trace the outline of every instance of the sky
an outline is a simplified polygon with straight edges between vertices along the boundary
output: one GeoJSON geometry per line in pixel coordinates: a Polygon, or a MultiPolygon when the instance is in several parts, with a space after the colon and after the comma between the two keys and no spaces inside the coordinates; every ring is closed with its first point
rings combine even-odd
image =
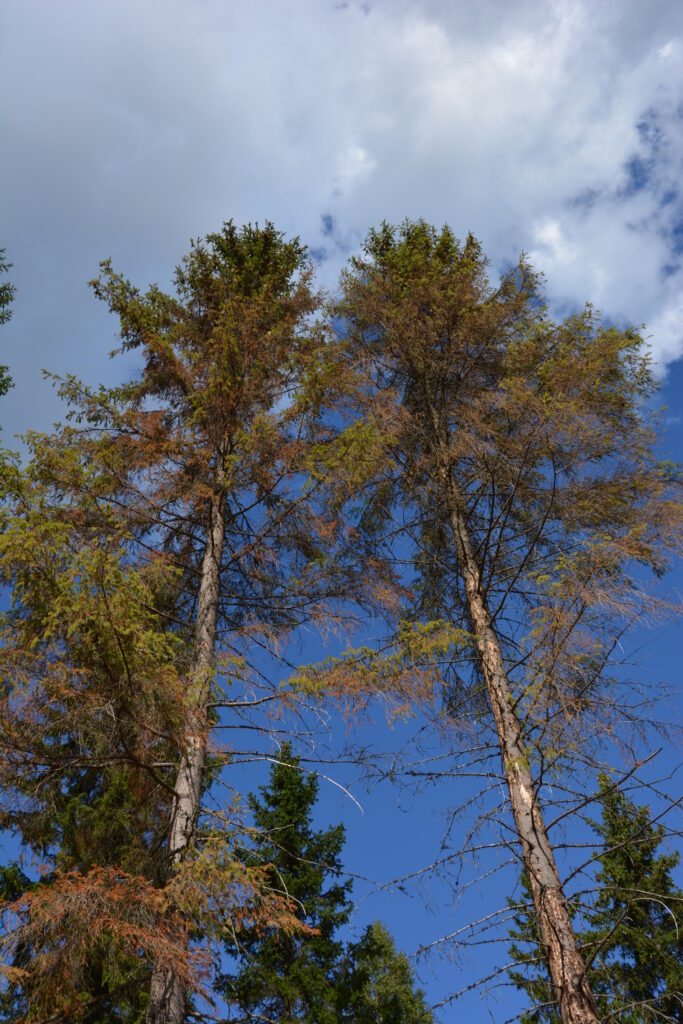
{"type": "Polygon", "coordinates": [[[1,359],[11,364],[18,387],[4,402],[5,439],[28,427],[46,427],[58,414],[57,401],[40,378],[41,367],[98,380],[105,376],[116,329],[86,287],[104,257],[139,284],[166,283],[192,238],[218,228],[224,220],[274,222],[283,232],[300,235],[318,260],[321,283],[333,289],[339,268],[373,225],[410,216],[450,225],[461,236],[472,230],[482,241],[495,273],[525,250],[547,278],[547,295],[559,314],[590,301],[615,323],[646,324],[656,358],[665,364],[683,354],[683,196],[680,187],[683,152],[683,6],[676,0],[557,0],[478,0],[374,0],[370,2],[186,0],[5,0],[0,54],[3,137],[0,230],[18,289],[14,322],[4,333],[1,359]]]}
{"type": "MultiPolygon", "coordinates": [[[[4,0],[0,44],[0,101],[4,143],[0,155],[0,236],[17,290],[13,319],[0,335],[0,363],[8,363],[17,386],[2,401],[3,444],[27,429],[47,429],[61,414],[57,398],[40,370],[81,375],[89,382],[113,382],[122,369],[107,358],[116,341],[116,325],[86,286],[105,257],[141,287],[154,280],[165,286],[191,239],[217,229],[230,217],[238,223],[271,220],[288,235],[298,234],[310,247],[322,286],[333,291],[340,269],[372,225],[419,217],[481,238],[494,276],[524,252],[546,276],[548,303],[559,317],[592,302],[611,323],[645,325],[670,408],[668,452],[679,455],[683,384],[683,5],[677,0],[397,0],[250,0],[4,0]]],[[[362,844],[404,834],[386,809],[393,799],[373,798],[371,837],[351,839],[352,854],[360,864],[362,844]]],[[[410,945],[412,909],[394,914],[403,940],[410,945]]],[[[669,633],[660,653],[659,673],[673,665],[674,641],[669,633]]],[[[506,1020],[505,1009],[478,1006],[474,1020],[506,1020]]],[[[438,995],[451,984],[442,977],[431,983],[438,995]]]]}

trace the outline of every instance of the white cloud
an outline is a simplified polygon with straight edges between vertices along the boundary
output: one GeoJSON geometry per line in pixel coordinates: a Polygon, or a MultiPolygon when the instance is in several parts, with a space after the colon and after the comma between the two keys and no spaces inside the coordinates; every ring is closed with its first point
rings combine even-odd
{"type": "Polygon", "coordinates": [[[543,266],[549,269],[558,270],[570,264],[576,264],[580,249],[575,245],[569,242],[559,222],[555,219],[547,219],[534,226],[531,234],[537,246],[529,252],[529,258],[534,265],[543,266]]]}
{"type": "Polygon", "coordinates": [[[665,305],[659,314],[649,325],[648,333],[651,337],[655,353],[660,364],[664,364],[672,359],[679,358],[683,349],[683,300],[680,296],[680,288],[678,288],[679,298],[672,298],[671,304],[665,305]]]}
{"type": "Polygon", "coordinates": [[[216,0],[121,0],[107,5],[77,0],[7,0],[3,28],[4,192],[13,202],[3,212],[2,234],[19,288],[15,319],[0,340],[20,386],[4,400],[3,420],[24,427],[55,412],[36,380],[39,366],[82,372],[94,379],[112,371],[101,355],[111,346],[115,327],[88,297],[84,283],[107,254],[137,281],[165,280],[191,237],[216,228],[229,216],[239,221],[269,218],[327,254],[320,274],[332,286],[341,262],[373,223],[411,216],[450,222],[459,235],[473,229],[499,268],[524,248],[547,275],[550,301],[558,310],[592,301],[612,320],[648,324],[657,357],[667,361],[683,354],[679,307],[675,299],[683,284],[681,226],[683,8],[678,0],[520,0],[513,5],[501,0],[377,0],[371,3],[268,0],[239,4],[216,0]]]}
{"type": "Polygon", "coordinates": [[[339,171],[335,178],[343,189],[353,186],[356,181],[370,175],[377,165],[375,161],[363,147],[352,144],[340,153],[339,171]]]}

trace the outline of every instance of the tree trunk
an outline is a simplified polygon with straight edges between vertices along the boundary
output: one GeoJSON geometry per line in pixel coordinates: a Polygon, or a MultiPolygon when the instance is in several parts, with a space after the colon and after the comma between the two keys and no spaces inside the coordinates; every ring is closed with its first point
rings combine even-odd
{"type": "Polygon", "coordinates": [[[521,845],[524,864],[528,873],[542,938],[547,950],[549,969],[564,1024],[587,1024],[598,1020],[595,1002],[586,979],[584,963],[576,942],[551,844],[548,837],[523,742],[521,729],[513,704],[513,697],[496,631],[485,599],[481,590],[481,576],[472,548],[464,511],[464,504],[448,470],[441,460],[441,475],[448,514],[480,662],[492,709],[515,822],[521,845]]]}
{"type": "MultiPolygon", "coordinates": [[[[167,849],[169,870],[180,863],[186,851],[193,843],[200,806],[206,750],[207,712],[214,664],[220,592],[220,573],[225,535],[225,498],[222,488],[212,497],[208,535],[202,563],[198,600],[189,700],[183,750],[178,770],[167,849]]],[[[185,981],[172,967],[157,965],[153,971],[146,1020],[147,1024],[183,1024],[185,1017],[185,981]]],[[[222,473],[219,480],[222,486],[222,473]]]]}

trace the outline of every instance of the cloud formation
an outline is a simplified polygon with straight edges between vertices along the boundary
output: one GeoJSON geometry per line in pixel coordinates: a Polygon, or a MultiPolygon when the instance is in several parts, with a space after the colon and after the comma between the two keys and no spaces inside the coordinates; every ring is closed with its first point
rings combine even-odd
{"type": "Polygon", "coordinates": [[[272,221],[310,243],[326,285],[333,287],[339,268],[373,223],[419,216],[481,237],[495,272],[525,249],[547,277],[549,300],[559,313],[591,301],[617,323],[646,323],[657,359],[668,361],[683,355],[683,199],[680,188],[683,153],[683,8],[678,0],[601,0],[525,0],[511,4],[498,0],[347,0],[254,0],[250,5],[214,0],[118,0],[108,5],[79,0],[7,0],[2,41],[5,205],[1,231],[19,290],[15,319],[2,335],[2,360],[12,363],[18,387],[5,401],[3,419],[9,431],[54,418],[57,407],[36,382],[39,366],[79,372],[94,380],[112,372],[102,356],[112,346],[115,326],[87,293],[85,283],[105,255],[138,283],[165,281],[191,238],[217,228],[224,219],[272,221]]]}

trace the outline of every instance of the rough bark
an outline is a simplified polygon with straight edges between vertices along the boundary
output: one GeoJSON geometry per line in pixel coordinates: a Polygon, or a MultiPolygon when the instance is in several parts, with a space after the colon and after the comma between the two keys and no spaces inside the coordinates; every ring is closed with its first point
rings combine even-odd
{"type": "Polygon", "coordinates": [[[481,667],[493,713],[514,819],[521,844],[523,860],[529,876],[542,938],[547,950],[549,968],[564,1024],[589,1024],[598,1020],[595,1002],[586,979],[584,962],[578,948],[554,856],[538,800],[523,741],[521,727],[514,709],[513,697],[498,637],[481,586],[481,574],[473,552],[461,496],[447,469],[442,464],[441,473],[447,510],[481,667]]]}
{"type": "MultiPolygon", "coordinates": [[[[212,499],[207,540],[202,563],[195,628],[193,659],[190,677],[190,691],[183,751],[179,765],[167,849],[169,870],[180,863],[187,849],[192,845],[200,808],[203,776],[206,754],[207,708],[211,690],[211,681],[214,664],[220,592],[220,574],[225,534],[225,497],[221,486],[212,499]]],[[[186,1004],[186,985],[182,976],[170,966],[156,965],[153,973],[146,1019],[147,1024],[184,1024],[186,1004]]]]}

